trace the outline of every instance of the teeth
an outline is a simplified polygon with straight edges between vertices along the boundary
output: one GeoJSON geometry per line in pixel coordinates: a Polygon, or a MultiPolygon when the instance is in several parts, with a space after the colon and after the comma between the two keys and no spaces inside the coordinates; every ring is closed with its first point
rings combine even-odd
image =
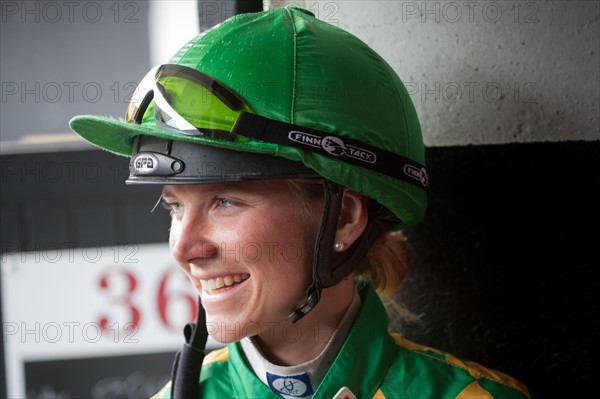
{"type": "Polygon", "coordinates": [[[245,273],[241,274],[228,275],[223,277],[218,277],[213,279],[201,280],[201,284],[204,289],[209,292],[214,291],[240,283],[245,280],[249,278],[249,274],[245,273]]]}

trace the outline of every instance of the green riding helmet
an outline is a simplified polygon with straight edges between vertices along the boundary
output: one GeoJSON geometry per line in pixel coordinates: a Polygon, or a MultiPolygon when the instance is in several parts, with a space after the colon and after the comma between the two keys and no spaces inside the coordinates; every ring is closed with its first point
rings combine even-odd
{"type": "Polygon", "coordinates": [[[428,182],[420,125],[411,99],[397,74],[376,52],[350,33],[319,20],[306,10],[290,7],[257,13],[237,15],[191,40],[167,64],[155,67],[143,78],[129,103],[125,120],[86,115],[73,118],[70,123],[72,129],[92,143],[114,153],[131,157],[129,183],[190,184],[319,176],[324,178],[325,208],[313,258],[313,283],[307,292],[308,300],[289,317],[295,321],[312,309],[320,297],[321,289],[335,284],[348,274],[365,254],[371,242],[384,230],[412,227],[424,217],[428,182]],[[335,261],[332,251],[343,186],[370,197],[370,220],[369,227],[354,249],[335,261]]]}

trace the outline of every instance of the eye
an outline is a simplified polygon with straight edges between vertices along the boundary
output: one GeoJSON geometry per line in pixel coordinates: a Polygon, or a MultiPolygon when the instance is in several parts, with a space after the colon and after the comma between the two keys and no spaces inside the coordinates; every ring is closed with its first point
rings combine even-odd
{"type": "Polygon", "coordinates": [[[162,199],[161,201],[162,207],[168,211],[169,211],[170,216],[172,216],[180,211],[181,207],[179,203],[177,202],[171,202],[164,199],[162,199]]]}
{"type": "Polygon", "coordinates": [[[231,200],[227,198],[219,197],[215,200],[217,200],[217,203],[220,208],[228,209],[233,207],[236,204],[231,200]]]}

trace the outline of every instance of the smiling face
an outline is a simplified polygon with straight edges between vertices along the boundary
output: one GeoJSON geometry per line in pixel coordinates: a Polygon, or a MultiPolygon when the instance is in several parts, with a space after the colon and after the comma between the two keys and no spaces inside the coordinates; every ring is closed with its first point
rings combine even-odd
{"type": "Polygon", "coordinates": [[[223,342],[234,342],[246,336],[264,333],[275,325],[286,324],[289,313],[305,299],[306,289],[310,283],[312,250],[318,226],[319,209],[314,212],[302,212],[295,192],[283,181],[257,181],[236,183],[201,185],[177,185],[165,186],[163,193],[164,204],[171,213],[170,246],[173,256],[199,292],[206,311],[208,332],[217,340],[223,342]]]}

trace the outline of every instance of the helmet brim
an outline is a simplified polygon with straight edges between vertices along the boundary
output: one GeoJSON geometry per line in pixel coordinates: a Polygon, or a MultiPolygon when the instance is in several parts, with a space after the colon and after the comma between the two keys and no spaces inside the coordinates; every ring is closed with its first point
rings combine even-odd
{"type": "Polygon", "coordinates": [[[78,115],[69,120],[71,129],[93,144],[103,149],[116,154],[131,157],[133,150],[133,141],[136,136],[144,135],[171,140],[188,142],[235,150],[273,155],[277,154],[277,145],[266,143],[246,142],[242,143],[225,141],[208,137],[183,135],[171,128],[158,126],[152,121],[139,124],[128,123],[123,120],[110,117],[93,115],[78,115]]]}

